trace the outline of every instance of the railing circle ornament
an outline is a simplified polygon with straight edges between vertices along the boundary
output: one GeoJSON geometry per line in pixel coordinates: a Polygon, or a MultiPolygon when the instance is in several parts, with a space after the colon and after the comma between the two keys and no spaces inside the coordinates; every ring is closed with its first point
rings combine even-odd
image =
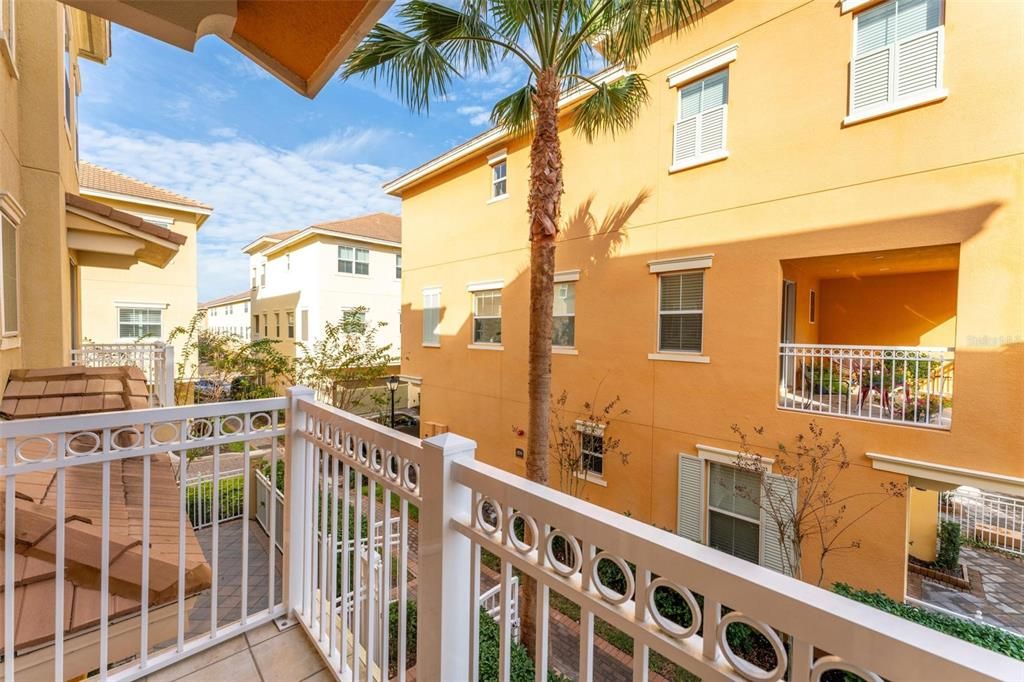
{"type": "MultiPolygon", "coordinates": [[[[16,450],[17,458],[23,462],[39,462],[48,460],[55,457],[56,446],[53,440],[47,437],[41,436],[28,438],[17,444],[16,450]]],[[[13,485],[9,480],[8,485],[13,485]]]]}
{"type": "Polygon", "coordinates": [[[509,539],[514,548],[521,554],[527,554],[532,551],[537,547],[538,539],[538,532],[536,523],[533,518],[518,511],[514,511],[509,517],[509,539]],[[524,535],[530,539],[530,542],[526,542],[518,538],[515,533],[515,521],[521,518],[528,532],[524,535]]]}
{"type": "Polygon", "coordinates": [[[221,425],[221,433],[227,435],[234,435],[243,432],[244,428],[244,424],[241,418],[237,415],[230,415],[223,419],[221,425]]]}
{"type": "Polygon", "coordinates": [[[369,464],[372,471],[379,474],[383,474],[384,470],[384,462],[385,452],[378,446],[372,446],[369,464]]]}
{"type": "Polygon", "coordinates": [[[615,605],[624,604],[632,598],[635,590],[635,580],[632,572],[626,562],[621,558],[602,550],[595,557],[592,563],[591,572],[592,584],[604,600],[615,605]],[[626,583],[625,592],[621,594],[604,584],[600,578],[599,566],[602,560],[608,561],[617,566],[624,576],[626,583]]]}
{"type": "Polygon", "coordinates": [[[582,564],[582,552],[578,541],[574,537],[556,529],[551,531],[548,536],[545,551],[548,562],[554,571],[563,577],[571,577],[579,571],[582,564]],[[573,565],[566,564],[554,556],[554,540],[561,537],[573,555],[573,565]]]}
{"type": "Polygon", "coordinates": [[[353,434],[349,433],[345,437],[345,452],[349,457],[353,457],[355,452],[355,438],[353,434]]]}
{"type": "Polygon", "coordinates": [[[357,449],[357,458],[360,463],[364,464],[368,464],[369,458],[369,444],[360,438],[357,449]]]}
{"type": "Polygon", "coordinates": [[[250,424],[253,431],[263,431],[271,428],[273,424],[270,414],[264,412],[262,413],[257,413],[252,415],[250,419],[250,424]]]}
{"type": "Polygon", "coordinates": [[[83,431],[70,436],[67,440],[66,447],[67,454],[73,456],[87,455],[97,452],[101,445],[101,440],[99,435],[95,432],[83,431]]]}
{"type": "Polygon", "coordinates": [[[412,461],[405,461],[402,466],[402,482],[406,489],[412,492],[416,492],[418,487],[419,465],[412,461]]]}
{"type": "Polygon", "coordinates": [[[718,625],[716,636],[719,647],[727,661],[742,677],[753,682],[776,682],[782,679],[787,669],[788,662],[784,647],[779,637],[773,629],[758,622],[735,610],[721,618],[718,625]],[[742,623],[755,630],[767,640],[774,650],[776,657],[776,666],[772,669],[767,671],[739,657],[731,648],[728,642],[727,631],[729,624],[742,623]]]}
{"type": "Polygon", "coordinates": [[[502,523],[502,512],[501,508],[493,498],[481,496],[477,502],[475,509],[476,518],[478,526],[488,535],[494,535],[500,530],[502,523]],[[489,504],[494,511],[495,518],[493,522],[488,517],[484,506],[489,504]]]}
{"type": "Polygon", "coordinates": [[[829,655],[818,659],[810,670],[810,682],[821,682],[824,674],[831,671],[840,671],[853,674],[859,677],[866,682],[883,682],[882,678],[875,674],[845,661],[841,657],[829,655]]]}
{"type": "Polygon", "coordinates": [[[150,432],[150,436],[151,440],[154,445],[166,445],[176,441],[178,438],[178,424],[170,422],[165,422],[152,425],[150,432]]]}
{"type": "Polygon", "coordinates": [[[121,450],[138,447],[142,444],[142,435],[139,430],[133,427],[125,427],[115,431],[111,436],[110,441],[111,448],[115,450],[121,450]]]}
{"type": "Polygon", "coordinates": [[[214,433],[214,428],[213,424],[209,419],[203,418],[198,418],[192,420],[188,430],[188,440],[198,440],[213,437],[214,433]]]}
{"type": "Polygon", "coordinates": [[[398,482],[400,477],[401,469],[401,463],[400,458],[394,451],[390,451],[387,453],[385,469],[384,473],[388,479],[393,482],[398,482]]]}
{"type": "Polygon", "coordinates": [[[676,639],[685,639],[691,637],[700,629],[702,622],[702,613],[694,596],[689,589],[680,586],[668,579],[659,577],[649,583],[647,594],[647,606],[650,617],[663,632],[676,639]],[[683,627],[663,615],[658,608],[656,600],[656,593],[659,588],[669,589],[677,593],[685,602],[691,613],[691,623],[689,627],[683,627]]]}

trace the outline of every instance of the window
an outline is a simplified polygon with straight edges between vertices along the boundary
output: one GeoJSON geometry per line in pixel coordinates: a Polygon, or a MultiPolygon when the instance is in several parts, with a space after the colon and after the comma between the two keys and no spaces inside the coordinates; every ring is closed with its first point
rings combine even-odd
{"type": "Polygon", "coordinates": [[[491,167],[492,181],[492,186],[491,199],[497,199],[507,196],[507,161],[503,159],[500,161],[493,163],[491,167]]]}
{"type": "Polygon", "coordinates": [[[809,323],[813,325],[816,321],[816,293],[813,289],[809,291],[809,323]]]}
{"type": "Polygon", "coordinates": [[[249,311],[249,304],[248,302],[244,302],[243,305],[243,311],[244,313],[248,313],[249,311]]]}
{"type": "Polygon", "coordinates": [[[708,526],[708,545],[737,557],[756,563],[760,562],[760,506],[761,484],[759,474],[716,462],[710,462],[707,520],[708,526]]]}
{"type": "Polygon", "coordinates": [[[16,74],[16,39],[15,4],[14,0],[0,0],[0,36],[0,52],[2,52],[12,76],[16,74]]]}
{"type": "Polygon", "coordinates": [[[942,0],[889,0],[855,15],[853,55],[851,66],[850,118],[860,121],[861,115],[901,108],[904,104],[911,106],[944,96],[941,68],[944,38],[943,33],[942,0]]]}
{"type": "Polygon", "coordinates": [[[301,338],[304,342],[309,340],[309,311],[305,309],[301,311],[301,338]]]}
{"type": "Polygon", "coordinates": [[[251,269],[251,288],[257,288],[257,272],[255,267],[251,269]]]}
{"type": "Polygon", "coordinates": [[[362,310],[345,310],[342,317],[344,330],[347,333],[360,333],[365,330],[366,324],[366,311],[362,310]]]}
{"type": "Polygon", "coordinates": [[[552,345],[558,347],[575,347],[575,282],[569,282],[555,283],[554,291],[553,314],[552,345]]]}
{"type": "Polygon", "coordinates": [[[251,329],[254,330],[254,336],[257,337],[259,336],[259,331],[260,327],[259,320],[259,315],[252,315],[252,322],[251,329]]]}
{"type": "Polygon", "coordinates": [[[437,288],[423,290],[423,315],[422,344],[429,346],[440,346],[439,328],[441,311],[440,306],[441,289],[437,288]]]}
{"type": "Polygon", "coordinates": [[[490,344],[501,344],[501,304],[502,292],[500,288],[473,292],[473,343],[490,344]]]}
{"type": "Polygon", "coordinates": [[[726,146],[726,134],[728,91],[728,69],[713,74],[681,88],[679,95],[678,114],[674,130],[673,151],[673,169],[680,169],[706,161],[724,157],[726,146]]]}
{"type": "Polygon", "coordinates": [[[118,334],[120,339],[128,339],[135,340],[149,337],[158,339],[162,337],[162,309],[154,307],[119,307],[118,312],[118,334]]]}
{"type": "Polygon", "coordinates": [[[286,313],[287,321],[287,338],[291,339],[295,339],[295,316],[294,311],[289,311],[286,313]]]}
{"type": "Polygon", "coordinates": [[[64,113],[66,126],[69,131],[73,128],[72,121],[72,99],[73,93],[71,77],[71,71],[72,67],[71,58],[71,50],[70,11],[65,7],[64,14],[65,19],[64,32],[64,45],[65,49],[64,60],[65,64],[64,77],[64,113]]]}
{"type": "Polygon", "coordinates": [[[395,275],[396,279],[401,279],[402,275],[402,258],[401,254],[396,254],[395,259],[395,275]]]}
{"type": "Polygon", "coordinates": [[[369,253],[368,249],[350,247],[348,246],[338,246],[338,272],[352,274],[365,275],[369,275],[369,253]]]}
{"type": "Polygon", "coordinates": [[[265,288],[266,284],[266,264],[261,264],[260,269],[260,286],[265,288]]]}
{"type": "Polygon", "coordinates": [[[286,271],[290,271],[290,254],[286,254],[285,257],[286,271]]]}
{"type": "Polygon", "coordinates": [[[2,268],[2,331],[4,336],[12,336],[17,334],[19,330],[18,283],[17,270],[17,230],[14,223],[5,215],[0,215],[0,220],[3,224],[0,228],[0,250],[2,250],[0,261],[2,268]]]}
{"type": "Polygon", "coordinates": [[[268,329],[269,331],[268,322],[268,314],[264,313],[262,317],[263,317],[263,334],[264,338],[269,336],[268,329]]]}
{"type": "Polygon", "coordinates": [[[276,312],[274,313],[275,323],[275,338],[281,338],[281,326],[280,313],[276,312]]]}
{"type": "Polygon", "coordinates": [[[584,425],[579,427],[581,442],[580,446],[581,458],[581,468],[584,473],[603,477],[604,472],[603,467],[604,447],[603,434],[597,432],[593,429],[584,425]]]}
{"type": "Polygon", "coordinates": [[[700,353],[702,349],[703,298],[704,270],[659,275],[660,298],[659,309],[659,351],[700,353]]]}

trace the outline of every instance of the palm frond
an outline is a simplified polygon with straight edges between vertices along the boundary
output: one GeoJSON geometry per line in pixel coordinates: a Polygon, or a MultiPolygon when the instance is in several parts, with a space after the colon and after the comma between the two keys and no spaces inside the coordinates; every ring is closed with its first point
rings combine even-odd
{"type": "Polygon", "coordinates": [[[583,135],[591,143],[599,134],[604,133],[612,135],[627,129],[636,121],[648,99],[646,79],[638,74],[630,74],[610,83],[596,84],[594,93],[587,98],[575,111],[574,130],[583,135]]]}
{"type": "Polygon", "coordinates": [[[494,124],[507,130],[514,138],[529,133],[533,128],[534,123],[533,110],[533,96],[535,89],[532,83],[529,84],[498,101],[492,109],[491,119],[494,124]]]}
{"type": "Polygon", "coordinates": [[[462,11],[439,3],[426,0],[411,0],[399,11],[399,17],[403,19],[411,33],[429,41],[462,70],[478,69],[487,70],[501,51],[491,40],[493,31],[484,19],[485,15],[477,11],[462,11]]]}
{"type": "Polygon", "coordinates": [[[634,62],[646,55],[655,37],[665,31],[677,32],[693,23],[703,11],[703,0],[613,0],[602,20],[605,25],[603,33],[599,35],[604,53],[611,62],[634,62]]]}
{"type": "Polygon", "coordinates": [[[383,24],[377,24],[348,58],[343,67],[341,78],[346,80],[357,75],[370,75],[375,83],[382,79],[405,105],[417,112],[429,111],[430,98],[446,96],[453,77],[459,75],[458,71],[445,55],[426,37],[408,34],[383,24]]]}

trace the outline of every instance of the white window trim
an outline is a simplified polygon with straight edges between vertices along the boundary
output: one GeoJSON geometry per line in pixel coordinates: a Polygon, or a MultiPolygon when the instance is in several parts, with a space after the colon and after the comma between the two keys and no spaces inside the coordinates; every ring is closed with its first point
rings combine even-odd
{"type": "Polygon", "coordinates": [[[701,444],[696,444],[697,456],[702,459],[735,466],[737,460],[757,460],[766,467],[767,471],[766,473],[770,473],[775,461],[773,458],[764,457],[727,449],[701,444]]]}
{"type": "Polygon", "coordinates": [[[579,281],[581,271],[578,269],[563,271],[554,273],[554,283],[563,283],[579,281]]]}
{"type": "Polygon", "coordinates": [[[649,270],[650,274],[660,274],[677,272],[691,270],[706,270],[711,268],[714,254],[713,253],[648,261],[649,270]]]}
{"type": "MultiPolygon", "coordinates": [[[[575,283],[579,280],[580,270],[572,270],[555,273],[554,280],[555,284],[575,283]]],[[[571,355],[578,355],[575,344],[568,346],[561,346],[552,344],[552,353],[571,355]]],[[[576,315],[574,311],[572,315],[552,316],[555,317],[573,317],[573,334],[575,342],[575,321],[576,315]]]]}
{"type": "Polygon", "coordinates": [[[478,318],[482,320],[489,319],[494,319],[503,320],[503,315],[479,315],[476,313],[475,298],[475,294],[484,292],[497,290],[500,292],[503,288],[503,282],[498,286],[480,286],[488,283],[476,283],[468,286],[477,288],[468,288],[473,296],[471,303],[471,343],[467,346],[471,349],[489,349],[502,350],[504,345],[500,342],[494,343],[475,341],[475,322],[478,318]]]}
{"type": "Polygon", "coordinates": [[[840,7],[840,15],[858,10],[863,9],[875,4],[879,4],[886,0],[842,0],[840,7]]]}
{"type": "MultiPolygon", "coordinates": [[[[21,278],[18,273],[17,261],[15,265],[15,294],[18,319],[16,321],[16,330],[9,332],[5,330],[6,311],[2,296],[3,292],[2,281],[3,274],[2,259],[2,240],[0,240],[0,350],[20,347],[21,321],[20,317],[21,305],[21,278]]],[[[25,215],[25,211],[9,192],[0,192],[0,212],[6,220],[10,222],[14,230],[15,246],[15,259],[18,261],[20,224],[25,215]]]]}
{"type": "Polygon", "coordinates": [[[502,149],[487,156],[488,167],[491,171],[491,177],[490,182],[491,194],[487,204],[495,203],[509,198],[508,187],[508,176],[507,157],[508,159],[507,149],[502,149]],[[506,174],[504,178],[505,184],[505,192],[500,195],[494,195],[494,187],[496,183],[493,176],[493,170],[495,166],[504,162],[506,165],[506,174]]]}
{"type": "MultiPolygon", "coordinates": [[[[604,475],[593,472],[583,467],[583,460],[582,437],[580,443],[580,470],[573,475],[602,486],[607,487],[607,483],[604,475]]],[[[576,431],[581,434],[585,434],[599,437],[603,440],[606,427],[607,426],[577,419],[575,422],[576,431]]],[[[605,457],[603,453],[600,455],[602,463],[602,470],[604,469],[605,457]]]]}
{"type": "Polygon", "coordinates": [[[670,88],[679,88],[721,69],[727,66],[736,60],[738,51],[738,44],[734,44],[720,51],[707,56],[668,74],[666,79],[670,88]]]}
{"type": "Polygon", "coordinates": [[[562,346],[552,346],[551,352],[554,354],[563,355],[574,356],[578,356],[579,352],[576,347],[562,346]]]}
{"type": "Polygon", "coordinates": [[[467,291],[473,293],[481,291],[492,290],[496,289],[500,290],[504,288],[504,280],[493,280],[489,281],[483,281],[471,282],[467,284],[467,291]]]}
{"type": "Polygon", "coordinates": [[[120,310],[125,309],[135,309],[156,310],[160,310],[160,332],[156,337],[157,340],[162,340],[164,335],[165,321],[162,313],[169,308],[169,304],[165,303],[155,303],[124,301],[115,301],[114,303],[116,314],[115,318],[116,332],[115,337],[120,342],[133,342],[137,341],[139,337],[125,337],[121,335],[120,310]]]}
{"type": "Polygon", "coordinates": [[[346,244],[337,244],[336,257],[335,274],[339,276],[350,277],[368,278],[372,276],[370,269],[370,249],[358,246],[353,246],[346,244]],[[342,248],[348,248],[352,250],[352,260],[343,259],[340,254],[342,248]],[[356,272],[356,264],[364,262],[367,264],[367,273],[363,274],[356,272]],[[352,263],[352,272],[344,272],[339,269],[342,262],[348,262],[352,263]],[[357,254],[358,251],[364,251],[368,254],[366,261],[358,261],[357,254]]]}
{"type": "Polygon", "coordinates": [[[661,351],[648,354],[648,360],[657,361],[664,361],[694,363],[705,364],[710,363],[710,357],[699,352],[673,351],[661,351]]]}
{"type": "MultiPolygon", "coordinates": [[[[438,286],[431,286],[422,288],[421,296],[425,299],[428,296],[436,294],[439,298],[442,292],[442,287],[438,286]]],[[[428,348],[441,348],[440,337],[440,333],[437,334],[438,340],[437,342],[430,342],[422,341],[422,329],[421,332],[421,346],[428,348]]]]}
{"type": "Polygon", "coordinates": [[[670,174],[724,160],[728,158],[729,154],[728,150],[723,149],[700,156],[681,162],[670,165],[668,171],[670,174]]]}
{"type": "MultiPolygon", "coordinates": [[[[843,126],[849,126],[887,116],[893,114],[916,108],[929,104],[939,102],[948,98],[949,92],[947,88],[940,88],[935,90],[931,90],[920,93],[916,96],[903,99],[897,102],[887,103],[878,107],[846,116],[842,122],[843,126]]],[[[944,67],[944,61],[940,57],[940,75],[944,67]]]]}
{"type": "MultiPolygon", "coordinates": [[[[497,351],[504,350],[503,344],[494,344],[488,343],[474,342],[467,345],[467,348],[473,350],[493,350],[497,351]]],[[[486,320],[490,318],[482,318],[486,320]]]]}
{"type": "Polygon", "coordinates": [[[649,273],[659,275],[658,282],[657,316],[658,320],[655,342],[656,351],[648,354],[648,360],[659,361],[687,362],[705,364],[710,363],[710,357],[704,354],[703,292],[702,296],[702,306],[699,310],[675,311],[662,311],[660,299],[660,275],[688,271],[700,270],[705,272],[711,267],[713,254],[649,261],[649,273]],[[666,313],[671,314],[701,314],[702,318],[701,335],[701,351],[681,351],[661,350],[660,345],[660,335],[662,315],[666,313]]]}

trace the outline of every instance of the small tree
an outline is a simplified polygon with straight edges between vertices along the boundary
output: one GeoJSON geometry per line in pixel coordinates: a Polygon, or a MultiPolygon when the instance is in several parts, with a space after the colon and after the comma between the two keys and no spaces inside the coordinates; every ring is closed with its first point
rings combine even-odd
{"type": "Polygon", "coordinates": [[[359,307],[345,313],[339,321],[326,323],[322,335],[309,345],[297,342],[298,351],[294,366],[294,377],[296,382],[312,388],[319,398],[340,409],[353,412],[381,412],[386,401],[384,392],[377,390],[393,363],[390,344],[379,345],[377,333],[386,326],[386,322],[369,323],[365,319],[367,308],[359,307]]]}
{"type": "Polygon", "coordinates": [[[590,437],[601,435],[602,456],[607,460],[618,456],[623,464],[628,463],[629,452],[621,450],[621,440],[608,432],[613,418],[626,416],[630,412],[625,409],[618,409],[621,397],[617,396],[598,408],[596,391],[593,400],[584,401],[581,413],[568,412],[567,408],[569,397],[568,391],[564,390],[554,402],[551,417],[551,453],[558,467],[559,477],[559,487],[562,491],[575,497],[581,497],[584,489],[589,481],[584,440],[590,437]]]}
{"type": "MultiPolygon", "coordinates": [[[[861,540],[850,537],[854,525],[892,498],[905,496],[907,486],[893,482],[882,483],[879,489],[845,494],[837,492],[839,480],[851,464],[839,433],[826,437],[824,429],[812,420],[808,426],[808,432],[797,434],[793,448],[781,443],[777,445],[774,465],[767,463],[764,457],[753,451],[746,434],[735,424],[730,428],[740,439],[739,452],[735,462],[737,468],[755,474],[761,483],[755,487],[736,485],[734,494],[759,506],[765,521],[776,530],[785,571],[798,579],[804,579],[802,566],[805,552],[814,547],[818,573],[816,584],[820,586],[824,577],[825,562],[832,554],[860,548],[861,540]],[[795,496],[781,495],[775,485],[772,473],[794,479],[797,491],[795,496]],[[850,511],[851,502],[865,498],[856,511],[850,511]]],[[[764,427],[756,427],[754,432],[763,436],[764,427]]]]}

